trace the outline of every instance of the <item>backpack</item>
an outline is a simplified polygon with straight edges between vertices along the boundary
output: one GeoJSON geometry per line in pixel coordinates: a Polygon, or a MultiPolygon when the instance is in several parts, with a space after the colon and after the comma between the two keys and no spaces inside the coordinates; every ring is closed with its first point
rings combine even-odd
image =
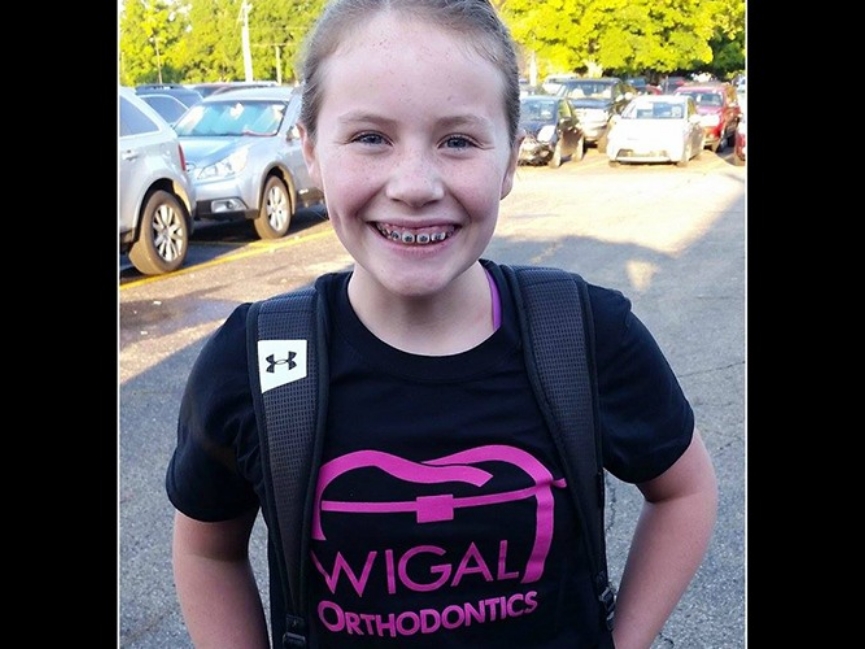
{"type": "MultiPolygon", "coordinates": [[[[270,517],[269,532],[276,553],[287,612],[282,648],[307,648],[307,616],[306,587],[311,517],[327,407],[328,385],[327,346],[328,316],[325,302],[312,286],[252,303],[247,316],[247,341],[251,387],[259,429],[267,509],[270,517]]],[[[597,407],[592,319],[586,283],[579,275],[554,268],[500,265],[517,305],[527,369],[534,392],[561,458],[569,491],[577,509],[594,577],[594,586],[600,605],[602,630],[609,639],[615,610],[615,594],[608,578],[604,529],[604,479],[600,440],[596,433],[597,407]]]]}

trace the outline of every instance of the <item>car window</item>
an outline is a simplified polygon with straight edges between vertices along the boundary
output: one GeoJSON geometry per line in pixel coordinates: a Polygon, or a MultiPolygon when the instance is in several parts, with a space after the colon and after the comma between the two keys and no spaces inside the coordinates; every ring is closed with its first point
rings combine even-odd
{"type": "Polygon", "coordinates": [[[556,106],[558,102],[554,101],[526,101],[521,104],[521,122],[540,121],[551,121],[556,113],[556,106]]]}
{"type": "Polygon", "coordinates": [[[120,136],[139,135],[145,133],[158,132],[160,129],[159,125],[135,106],[126,98],[120,96],[120,136]]]}
{"type": "Polygon", "coordinates": [[[169,95],[149,94],[145,94],[140,97],[158,112],[164,118],[170,123],[174,122],[187,110],[187,106],[174,97],[169,95]]]}
{"type": "Polygon", "coordinates": [[[286,107],[283,102],[261,101],[234,102],[228,101],[210,103],[201,103],[194,106],[175,124],[175,130],[182,136],[224,136],[253,135],[274,135],[280,127],[286,107]]]}
{"type": "Polygon", "coordinates": [[[608,99],[612,98],[613,88],[612,84],[587,81],[578,83],[569,82],[565,86],[565,96],[571,99],[588,98],[599,98],[608,99]]]}
{"type": "Polygon", "coordinates": [[[657,104],[654,111],[655,115],[654,116],[661,119],[681,119],[684,113],[683,108],[680,104],[657,104]]]}

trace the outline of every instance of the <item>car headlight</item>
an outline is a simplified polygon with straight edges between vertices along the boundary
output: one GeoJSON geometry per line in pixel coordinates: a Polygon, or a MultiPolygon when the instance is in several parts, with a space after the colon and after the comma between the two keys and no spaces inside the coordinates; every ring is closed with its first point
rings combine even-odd
{"type": "Polygon", "coordinates": [[[194,170],[193,175],[196,180],[210,180],[229,177],[239,174],[243,170],[247,163],[248,159],[248,148],[244,147],[234,151],[226,157],[210,165],[194,170]]]}
{"type": "Polygon", "coordinates": [[[538,141],[547,143],[551,141],[555,134],[555,126],[551,125],[544,125],[539,131],[537,137],[538,141]]]}

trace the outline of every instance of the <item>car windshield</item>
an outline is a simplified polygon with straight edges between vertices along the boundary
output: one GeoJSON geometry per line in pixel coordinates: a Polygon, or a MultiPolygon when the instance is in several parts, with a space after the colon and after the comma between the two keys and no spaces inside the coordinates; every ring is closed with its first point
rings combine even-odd
{"type": "Polygon", "coordinates": [[[719,93],[700,91],[684,91],[680,89],[677,94],[682,94],[691,96],[698,105],[721,106],[723,105],[722,97],[719,93]]]}
{"type": "Polygon", "coordinates": [[[566,84],[565,96],[570,99],[589,98],[609,99],[612,98],[612,84],[606,84],[589,81],[574,84],[573,82],[566,84]]]}
{"type": "Polygon", "coordinates": [[[632,102],[622,111],[622,119],[681,119],[684,115],[684,106],[680,103],[658,102],[632,102]]]}
{"type": "Polygon", "coordinates": [[[223,101],[208,103],[201,103],[194,106],[176,123],[174,128],[180,136],[271,136],[276,134],[282,122],[286,106],[283,102],[245,100],[247,101],[223,101]]]}
{"type": "Polygon", "coordinates": [[[521,105],[520,122],[552,121],[557,114],[557,102],[548,100],[532,100],[528,101],[523,101],[521,105]]]}

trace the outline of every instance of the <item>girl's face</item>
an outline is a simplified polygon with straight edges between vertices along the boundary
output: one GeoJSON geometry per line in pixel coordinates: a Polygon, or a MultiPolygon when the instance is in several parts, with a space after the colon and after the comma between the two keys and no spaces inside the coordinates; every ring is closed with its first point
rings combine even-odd
{"type": "Polygon", "coordinates": [[[446,288],[481,256],[492,237],[497,220],[500,200],[510,192],[517,163],[518,144],[509,140],[504,103],[504,82],[501,71],[474,51],[464,39],[423,21],[384,12],[346,39],[323,66],[324,89],[315,144],[301,128],[304,156],[315,183],[324,191],[329,218],[341,242],[356,262],[355,277],[364,282],[370,280],[388,292],[405,297],[424,297],[446,288]]]}

